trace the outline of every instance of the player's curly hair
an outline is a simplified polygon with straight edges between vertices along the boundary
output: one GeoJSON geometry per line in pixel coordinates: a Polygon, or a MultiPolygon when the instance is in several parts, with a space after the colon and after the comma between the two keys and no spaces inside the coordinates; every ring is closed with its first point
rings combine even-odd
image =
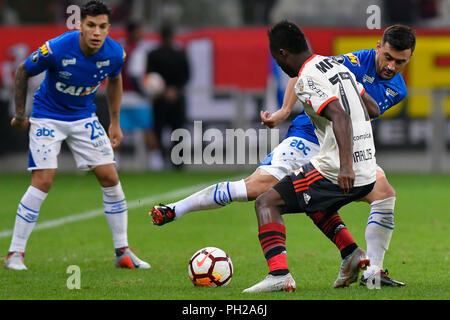
{"type": "Polygon", "coordinates": [[[387,42],[395,49],[401,51],[411,49],[411,53],[413,53],[415,48],[416,40],[415,33],[410,27],[403,25],[397,24],[387,27],[383,33],[382,42],[383,46],[387,42]]]}
{"type": "Polygon", "coordinates": [[[297,54],[308,50],[308,44],[305,36],[301,30],[299,29],[297,25],[293,23],[286,20],[284,20],[271,27],[268,31],[268,35],[270,47],[270,50],[285,49],[294,54],[297,54]]]}
{"type": "Polygon", "coordinates": [[[95,17],[99,15],[105,14],[108,16],[108,20],[109,20],[111,15],[111,11],[110,8],[101,1],[97,0],[91,0],[87,2],[81,7],[81,21],[89,15],[90,16],[95,17]]]}

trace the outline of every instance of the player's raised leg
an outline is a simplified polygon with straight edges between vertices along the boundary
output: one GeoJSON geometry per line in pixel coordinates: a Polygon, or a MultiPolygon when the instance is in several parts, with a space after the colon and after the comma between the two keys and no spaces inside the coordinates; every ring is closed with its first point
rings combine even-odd
{"type": "Polygon", "coordinates": [[[265,257],[269,267],[269,273],[265,279],[249,288],[245,289],[243,293],[273,292],[274,291],[293,291],[297,288],[295,281],[289,272],[286,253],[286,231],[282,217],[286,205],[283,199],[277,191],[272,189],[258,197],[255,203],[255,208],[258,221],[258,237],[265,257]]]}
{"type": "Polygon", "coordinates": [[[220,208],[236,201],[242,202],[255,200],[260,195],[266,192],[287,174],[307,163],[312,156],[316,155],[319,151],[318,145],[303,138],[295,136],[290,136],[282,141],[262,162],[252,175],[242,180],[230,182],[226,181],[212,185],[188,197],[177,202],[166,205],[155,206],[150,213],[151,214],[155,225],[162,225],[168,222],[178,219],[187,213],[194,211],[220,208]]]}
{"type": "Polygon", "coordinates": [[[379,278],[379,282],[381,286],[406,286],[403,282],[392,279],[388,276],[387,271],[383,271],[383,263],[385,254],[389,247],[394,229],[394,212],[396,197],[395,190],[389,183],[382,169],[378,167],[375,185],[373,189],[363,200],[370,204],[371,209],[365,232],[365,236],[367,247],[367,253],[371,261],[371,266],[366,270],[361,278],[360,285],[366,285],[368,281],[372,281],[377,275],[379,278]]]}
{"type": "Polygon", "coordinates": [[[135,268],[148,269],[151,267],[148,263],[141,260],[135,255],[131,251],[128,244],[127,232],[128,214],[126,199],[114,164],[105,164],[107,165],[96,166],[93,170],[98,179],[98,180],[102,187],[103,196],[104,212],[112,233],[116,257],[115,262],[116,267],[121,268],[135,268]]]}
{"type": "Polygon", "coordinates": [[[26,270],[27,268],[24,262],[24,255],[27,242],[34,228],[40,212],[41,205],[46,198],[54,179],[56,173],[56,169],[45,169],[43,170],[36,170],[32,172],[32,178],[31,185],[27,190],[20,201],[17,211],[13,234],[9,250],[5,262],[5,267],[14,270],[26,270]]]}
{"type": "Polygon", "coordinates": [[[258,196],[266,191],[279,181],[276,178],[260,168],[258,168],[254,173],[245,179],[230,182],[226,181],[217,183],[199,191],[188,197],[173,203],[166,205],[155,206],[151,211],[152,218],[154,225],[161,225],[180,218],[187,213],[194,211],[214,209],[223,207],[233,202],[240,202],[253,201],[258,196]]]}

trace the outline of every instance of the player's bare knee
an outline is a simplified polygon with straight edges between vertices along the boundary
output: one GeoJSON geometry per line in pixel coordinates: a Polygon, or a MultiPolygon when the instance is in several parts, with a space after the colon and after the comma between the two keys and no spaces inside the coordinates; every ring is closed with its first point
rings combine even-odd
{"type": "Polygon", "coordinates": [[[43,192],[48,193],[53,183],[54,178],[55,174],[52,170],[52,172],[48,172],[43,170],[35,170],[37,171],[33,171],[31,185],[36,188],[43,192]]]}
{"type": "Polygon", "coordinates": [[[371,200],[382,200],[387,199],[392,197],[396,197],[395,189],[388,183],[384,184],[383,184],[381,188],[376,188],[373,199],[371,200]]]}
{"type": "Polygon", "coordinates": [[[257,198],[255,202],[255,208],[256,212],[268,209],[272,211],[280,211],[281,207],[281,203],[282,199],[278,192],[273,189],[271,189],[266,192],[257,197],[257,198]]]}
{"type": "Polygon", "coordinates": [[[251,176],[244,179],[245,185],[246,185],[247,195],[248,200],[251,201],[255,200],[260,194],[261,193],[258,193],[255,187],[255,180],[252,179],[252,176],[251,176]]]}
{"type": "Polygon", "coordinates": [[[48,179],[46,180],[40,179],[42,180],[32,182],[32,186],[38,189],[43,192],[48,193],[52,185],[53,181],[48,179]]]}
{"type": "Polygon", "coordinates": [[[114,167],[110,166],[111,165],[108,165],[104,166],[100,166],[93,169],[94,172],[99,182],[102,187],[111,187],[117,185],[119,182],[119,178],[117,172],[114,167]]]}
{"type": "Polygon", "coordinates": [[[117,175],[113,176],[115,175],[111,176],[107,176],[101,177],[98,178],[99,182],[100,183],[102,187],[111,187],[116,186],[119,182],[118,176],[117,175]]]}
{"type": "Polygon", "coordinates": [[[259,212],[266,207],[267,201],[266,203],[266,198],[264,194],[258,196],[255,201],[255,205],[254,203],[256,213],[258,214],[258,212],[259,212]]]}
{"type": "Polygon", "coordinates": [[[267,191],[271,187],[268,187],[264,184],[261,183],[256,180],[245,180],[247,192],[247,197],[249,201],[252,201],[256,199],[261,195],[267,191]]]}
{"type": "Polygon", "coordinates": [[[257,213],[262,211],[271,207],[272,203],[270,199],[271,197],[269,192],[259,195],[256,199],[255,204],[255,209],[257,213]]]}
{"type": "Polygon", "coordinates": [[[244,179],[246,185],[247,193],[247,197],[249,201],[255,200],[261,195],[268,191],[276,184],[278,180],[274,177],[270,175],[260,173],[260,170],[258,170],[250,176],[244,179]]]}
{"type": "Polygon", "coordinates": [[[396,193],[394,188],[389,184],[388,183],[388,187],[386,189],[385,194],[385,198],[396,197],[396,193]]]}
{"type": "Polygon", "coordinates": [[[374,200],[382,200],[388,198],[397,196],[396,195],[395,190],[390,184],[387,178],[384,174],[384,172],[382,173],[381,174],[378,170],[377,175],[376,183],[373,190],[374,191],[372,191],[375,197],[374,200]]]}

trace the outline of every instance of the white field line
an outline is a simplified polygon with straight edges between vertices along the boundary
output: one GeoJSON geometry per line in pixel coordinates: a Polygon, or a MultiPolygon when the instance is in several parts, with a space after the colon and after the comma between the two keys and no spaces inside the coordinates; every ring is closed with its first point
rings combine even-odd
{"type": "MultiPolygon", "coordinates": [[[[157,201],[166,201],[189,195],[206,187],[212,184],[201,184],[178,189],[165,193],[158,194],[137,200],[127,201],[128,209],[133,209],[147,205],[151,205],[157,201]]],[[[52,228],[73,222],[90,219],[104,214],[104,209],[102,208],[92,210],[75,214],[61,218],[47,221],[41,223],[37,223],[33,230],[42,230],[52,228]]],[[[12,236],[14,230],[4,230],[0,232],[0,239],[12,236]]],[[[231,179],[228,181],[232,181],[235,179],[231,179]]]]}

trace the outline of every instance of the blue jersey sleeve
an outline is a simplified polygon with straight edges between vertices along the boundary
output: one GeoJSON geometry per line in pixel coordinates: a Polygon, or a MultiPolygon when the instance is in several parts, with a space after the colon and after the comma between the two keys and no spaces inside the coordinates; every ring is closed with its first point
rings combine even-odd
{"type": "Polygon", "coordinates": [[[117,67],[114,70],[109,76],[110,78],[114,78],[118,76],[121,72],[123,66],[125,62],[126,57],[126,53],[122,46],[119,45],[120,49],[121,53],[122,51],[122,56],[117,63],[117,67]]]}
{"type": "Polygon", "coordinates": [[[398,95],[394,97],[394,101],[393,106],[401,102],[407,95],[407,88],[404,80],[402,76],[401,75],[396,78],[400,79],[398,81],[399,91],[398,89],[399,94],[398,95]]]}
{"type": "Polygon", "coordinates": [[[47,42],[34,52],[26,59],[24,64],[28,72],[33,76],[38,74],[50,68],[53,58],[53,53],[51,48],[51,44],[48,40],[47,42]]]}
{"type": "Polygon", "coordinates": [[[358,79],[362,78],[362,77],[366,70],[365,65],[366,67],[366,59],[368,55],[371,52],[368,50],[360,50],[355,52],[342,55],[343,59],[343,63],[356,77],[358,79]]]}

